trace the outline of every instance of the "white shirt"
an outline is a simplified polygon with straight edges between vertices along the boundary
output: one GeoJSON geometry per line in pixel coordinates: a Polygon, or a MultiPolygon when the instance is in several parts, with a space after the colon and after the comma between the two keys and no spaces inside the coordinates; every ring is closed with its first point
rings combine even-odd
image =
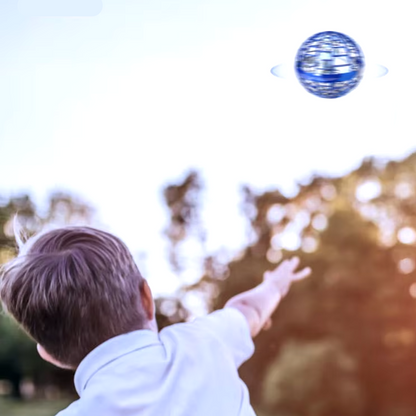
{"type": "Polygon", "coordinates": [[[249,402],[248,389],[238,375],[237,368],[253,354],[254,346],[246,319],[239,311],[233,308],[225,308],[192,322],[173,325],[164,329],[159,334],[149,330],[140,330],[116,337],[107,341],[94,350],[82,361],[75,374],[75,386],[80,398],[57,416],[256,416],[249,402]]]}

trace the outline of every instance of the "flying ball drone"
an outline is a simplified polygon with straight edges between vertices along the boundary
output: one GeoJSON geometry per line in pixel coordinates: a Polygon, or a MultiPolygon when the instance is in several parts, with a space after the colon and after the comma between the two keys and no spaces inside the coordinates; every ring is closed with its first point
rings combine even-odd
{"type": "MultiPolygon", "coordinates": [[[[301,84],[307,91],[316,96],[323,98],[338,98],[347,94],[359,84],[363,76],[365,65],[364,56],[359,46],[353,39],[339,32],[328,31],[318,33],[308,38],[300,47],[297,53],[295,61],[295,72],[298,79],[301,84]]],[[[274,66],[271,71],[273,75],[283,78],[282,65],[274,66]]],[[[377,76],[383,76],[388,72],[386,67],[378,66],[378,72],[377,76]]]]}

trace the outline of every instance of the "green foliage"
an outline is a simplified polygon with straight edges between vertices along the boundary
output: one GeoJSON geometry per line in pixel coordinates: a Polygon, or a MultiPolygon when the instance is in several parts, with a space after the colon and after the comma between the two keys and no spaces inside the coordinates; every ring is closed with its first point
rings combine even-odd
{"type": "Polygon", "coordinates": [[[189,312],[184,306],[180,298],[172,296],[173,297],[160,297],[155,299],[156,313],[156,318],[159,330],[161,330],[166,327],[175,323],[185,322],[189,316],[189,312]]]}
{"type": "Polygon", "coordinates": [[[358,377],[358,366],[354,358],[344,351],[340,342],[329,339],[323,339],[319,341],[307,342],[286,342],[282,347],[281,352],[276,358],[267,371],[263,383],[264,387],[263,396],[264,407],[284,416],[331,416],[335,414],[342,416],[354,416],[362,414],[363,408],[363,399],[358,377]]]}
{"type": "Polygon", "coordinates": [[[9,400],[0,400],[0,415],[5,416],[55,416],[58,412],[67,407],[69,403],[65,401],[61,402],[62,401],[44,401],[23,403],[21,402],[9,400]]]}
{"type": "Polygon", "coordinates": [[[7,363],[16,362],[17,367],[22,374],[33,377],[38,369],[43,368],[43,363],[36,352],[36,347],[34,343],[17,325],[10,317],[2,315],[0,319],[0,332],[1,336],[0,353],[1,361],[7,363]]]}
{"type": "Polygon", "coordinates": [[[164,200],[168,209],[170,220],[168,226],[165,230],[165,234],[168,239],[169,245],[169,261],[174,271],[179,274],[183,270],[184,266],[182,263],[180,253],[180,246],[183,241],[188,238],[193,237],[203,244],[205,236],[199,216],[200,198],[200,193],[202,189],[202,180],[197,172],[191,171],[186,176],[182,183],[176,184],[170,184],[165,187],[163,193],[164,200]]]}
{"type": "MultiPolygon", "coordinates": [[[[285,257],[296,255],[313,270],[312,277],[295,284],[274,315],[274,326],[256,339],[256,353],[241,369],[241,376],[247,384],[255,408],[268,415],[297,416],[408,416],[416,414],[414,395],[416,388],[416,222],[416,153],[399,162],[385,162],[369,159],[353,172],[338,178],[315,176],[308,183],[299,185],[299,192],[292,197],[285,197],[277,189],[258,194],[248,187],[243,188],[243,208],[251,227],[252,241],[239,256],[226,265],[215,255],[207,256],[204,262],[204,274],[196,284],[187,287],[175,297],[156,300],[157,316],[160,327],[185,320],[188,314],[180,297],[187,291],[200,292],[208,299],[208,307],[213,310],[222,307],[229,298],[260,283],[264,272],[273,268],[285,257]]],[[[182,183],[167,186],[164,195],[171,220],[166,231],[170,244],[170,259],[173,267],[179,274],[182,269],[180,247],[189,238],[198,238],[203,244],[204,236],[199,215],[201,182],[197,172],[191,172],[182,183]]],[[[34,351],[28,340],[10,323],[0,318],[0,364],[13,363],[10,377],[34,374],[35,378],[45,374],[53,374],[50,367],[40,371],[29,351],[34,351]]],[[[0,262],[15,254],[14,242],[10,232],[10,217],[18,208],[27,228],[34,230],[39,223],[35,218],[36,209],[28,197],[10,200],[0,208],[0,262]]],[[[62,195],[56,195],[39,222],[66,221],[91,212],[62,195]]]]}
{"type": "MultiPolygon", "coordinates": [[[[243,188],[244,210],[252,226],[253,242],[232,262],[207,268],[203,277],[191,289],[213,294],[208,302],[213,310],[222,307],[229,298],[260,283],[264,272],[275,267],[280,260],[298,254],[304,266],[310,266],[313,271],[311,278],[295,284],[276,312],[272,329],[261,334],[256,340],[256,353],[241,369],[241,374],[248,386],[254,405],[261,409],[266,406],[270,414],[295,415],[403,415],[416,414],[414,395],[416,388],[416,300],[416,153],[401,162],[384,162],[371,159],[365,160],[359,168],[343,177],[335,178],[315,176],[308,183],[300,185],[298,193],[292,197],[285,197],[278,190],[257,194],[248,187],[243,188]],[[356,364],[354,374],[347,374],[333,363],[346,357],[356,364]],[[347,394],[357,394],[349,414],[346,409],[347,394]],[[331,378],[331,386],[322,389],[321,375],[331,378]],[[326,343],[328,339],[336,341],[337,348],[326,343]],[[294,360],[295,355],[301,355],[298,361],[294,360]],[[312,395],[312,385],[317,389],[312,395]],[[301,379],[302,368],[306,372],[301,379]],[[280,400],[269,399],[278,396],[280,400]]],[[[210,265],[220,261],[211,259],[210,265]]]]}

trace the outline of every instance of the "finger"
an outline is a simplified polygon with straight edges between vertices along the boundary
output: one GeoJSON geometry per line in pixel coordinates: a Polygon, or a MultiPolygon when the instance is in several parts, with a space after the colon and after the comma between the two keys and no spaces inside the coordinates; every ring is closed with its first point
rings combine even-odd
{"type": "Polygon", "coordinates": [[[276,270],[272,270],[274,271],[268,271],[264,272],[263,276],[263,280],[267,280],[273,278],[275,276],[276,272],[276,270]]]}
{"type": "Polygon", "coordinates": [[[292,280],[300,280],[305,278],[310,275],[312,271],[311,268],[308,267],[298,272],[294,275],[294,279],[292,280]]]}
{"type": "Polygon", "coordinates": [[[291,260],[289,259],[285,259],[285,260],[281,262],[281,264],[275,269],[278,269],[282,267],[287,267],[290,263],[291,260]]]}
{"type": "Polygon", "coordinates": [[[287,259],[282,262],[281,265],[280,269],[284,269],[286,271],[292,268],[292,266],[294,258],[289,258],[291,259],[287,259]]]}
{"type": "Polygon", "coordinates": [[[268,273],[268,277],[269,277],[275,274],[280,271],[285,270],[287,269],[290,263],[291,262],[287,259],[282,262],[272,271],[265,272],[268,273]]]}
{"type": "Polygon", "coordinates": [[[297,268],[295,267],[298,267],[300,261],[299,257],[293,257],[291,260],[291,269],[293,270],[297,268]]]}
{"type": "Polygon", "coordinates": [[[293,273],[294,270],[298,267],[299,263],[299,259],[298,257],[294,257],[289,260],[288,261],[287,266],[286,264],[285,272],[288,272],[293,273]]]}

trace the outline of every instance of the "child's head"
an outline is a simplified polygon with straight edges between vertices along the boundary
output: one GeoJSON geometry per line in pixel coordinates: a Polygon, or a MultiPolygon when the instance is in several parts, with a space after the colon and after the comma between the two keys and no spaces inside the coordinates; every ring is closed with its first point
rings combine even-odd
{"type": "Polygon", "coordinates": [[[154,324],[154,307],[150,291],[127,247],[117,237],[102,231],[87,227],[68,227],[47,232],[29,240],[21,250],[19,256],[3,268],[0,284],[0,294],[4,307],[22,326],[40,346],[41,356],[50,356],[50,360],[75,369],[86,355],[99,345],[113,337],[139,329],[152,328],[154,324]]]}

